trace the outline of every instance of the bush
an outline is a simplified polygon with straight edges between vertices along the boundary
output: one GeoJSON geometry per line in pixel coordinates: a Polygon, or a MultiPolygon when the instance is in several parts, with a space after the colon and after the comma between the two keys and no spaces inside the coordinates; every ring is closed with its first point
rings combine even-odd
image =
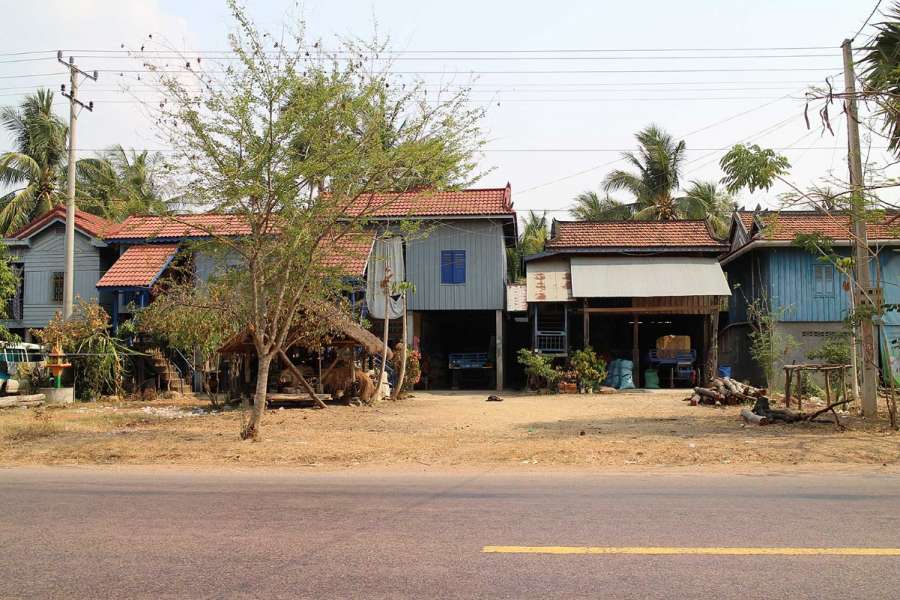
{"type": "Polygon", "coordinates": [[[545,356],[537,352],[526,349],[520,349],[517,354],[518,362],[524,367],[525,373],[528,379],[528,387],[535,390],[539,389],[548,388],[552,389],[561,377],[561,373],[552,366],[552,358],[545,356]]]}
{"type": "Polygon", "coordinates": [[[830,364],[840,364],[845,365],[850,363],[850,356],[851,350],[849,340],[849,335],[845,333],[834,333],[828,335],[820,347],[807,353],[807,359],[819,361],[830,364]]]}
{"type": "Polygon", "coordinates": [[[572,367],[576,372],[579,384],[583,387],[588,388],[598,387],[606,377],[606,364],[604,360],[598,356],[590,346],[582,350],[577,350],[572,353],[570,361],[572,367]]]}
{"type": "Polygon", "coordinates": [[[70,320],[63,319],[61,313],[57,313],[44,330],[32,330],[32,334],[43,343],[52,347],[59,345],[71,364],[73,383],[77,397],[83,400],[92,400],[104,395],[121,395],[123,379],[125,374],[125,357],[132,352],[117,338],[109,333],[109,316],[97,303],[89,303],[79,300],[70,320]]]}

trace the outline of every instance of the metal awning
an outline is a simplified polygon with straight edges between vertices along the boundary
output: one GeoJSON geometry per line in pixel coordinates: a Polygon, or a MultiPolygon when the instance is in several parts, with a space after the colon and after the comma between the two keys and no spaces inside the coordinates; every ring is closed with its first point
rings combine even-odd
{"type": "Polygon", "coordinates": [[[613,257],[603,256],[571,257],[572,294],[576,297],[601,298],[702,296],[727,296],[731,294],[726,278],[716,258],[657,256],[613,257]]]}

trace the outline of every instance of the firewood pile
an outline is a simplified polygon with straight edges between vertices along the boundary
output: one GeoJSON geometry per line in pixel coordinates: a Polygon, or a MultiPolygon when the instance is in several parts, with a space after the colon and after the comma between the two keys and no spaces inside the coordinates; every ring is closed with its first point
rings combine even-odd
{"type": "Polygon", "coordinates": [[[747,402],[753,402],[757,399],[765,396],[768,391],[764,388],[758,388],[727,378],[718,377],[711,380],[707,386],[694,388],[692,396],[685,399],[693,406],[701,404],[721,406],[722,405],[735,405],[747,402]]]}

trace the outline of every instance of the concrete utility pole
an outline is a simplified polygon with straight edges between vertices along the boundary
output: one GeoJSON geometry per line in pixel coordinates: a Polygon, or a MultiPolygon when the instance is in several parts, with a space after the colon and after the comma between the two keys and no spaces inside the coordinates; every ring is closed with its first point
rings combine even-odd
{"type": "Polygon", "coordinates": [[[64,277],[63,316],[66,320],[71,317],[73,311],[74,289],[74,250],[75,228],[75,190],[76,168],[76,128],[79,109],[93,110],[93,102],[85,104],[77,99],[79,76],[96,80],[99,74],[96,70],[91,74],[81,71],[74,63],[74,57],[69,57],[68,62],[63,60],[62,51],[58,51],[57,57],[59,62],[68,68],[70,72],[70,92],[66,92],[64,83],[61,87],[61,94],[70,100],[69,142],[68,155],[66,219],[65,234],[65,260],[64,277]]]}
{"type": "MultiPolygon", "coordinates": [[[[851,217],[854,236],[854,256],[856,287],[850,291],[859,299],[855,304],[857,310],[873,303],[878,295],[872,288],[871,281],[869,253],[866,226],[866,207],[860,145],[858,110],[855,95],[856,91],[854,65],[852,53],[851,40],[845,39],[842,44],[845,88],[845,107],[847,115],[848,145],[848,156],[851,190],[851,217]]],[[[863,416],[875,416],[877,412],[877,399],[878,373],[876,363],[874,326],[871,318],[864,318],[860,324],[860,334],[862,346],[862,394],[861,403],[863,416]]]]}

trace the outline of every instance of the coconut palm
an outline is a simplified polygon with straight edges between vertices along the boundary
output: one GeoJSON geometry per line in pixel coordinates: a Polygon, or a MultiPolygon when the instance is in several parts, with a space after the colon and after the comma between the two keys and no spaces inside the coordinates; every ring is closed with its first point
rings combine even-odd
{"type": "Polygon", "coordinates": [[[631,218],[634,212],[634,206],[621,203],[607,194],[601,198],[597,192],[589,190],[578,194],[574,200],[575,206],[569,211],[578,221],[596,222],[622,220],[631,218]]]}
{"type": "Polygon", "coordinates": [[[11,135],[15,149],[0,155],[0,188],[13,188],[0,197],[0,233],[7,235],[22,227],[41,214],[64,201],[60,173],[66,159],[67,126],[52,111],[53,93],[46,90],[39,90],[34,94],[26,97],[19,107],[3,107],[0,111],[0,121],[11,135]]]}
{"type": "Polygon", "coordinates": [[[684,218],[693,219],[707,219],[715,233],[723,237],[727,235],[732,213],[736,210],[736,204],[730,194],[715,182],[691,181],[683,196],[676,200],[679,212],[684,218]]]}
{"type": "Polygon", "coordinates": [[[631,152],[623,153],[623,157],[634,169],[633,171],[615,170],[608,174],[604,181],[604,190],[608,192],[622,190],[629,192],[636,198],[637,210],[633,218],[642,219],[673,220],[679,218],[679,209],[674,194],[679,187],[682,166],[686,150],[684,141],[675,141],[671,135],[655,125],[651,125],[635,134],[640,148],[636,153],[631,152]]]}
{"type": "Polygon", "coordinates": [[[886,14],[886,20],[875,25],[878,31],[870,43],[863,48],[865,54],[860,62],[862,67],[861,74],[864,81],[864,92],[867,96],[875,99],[878,106],[878,112],[888,137],[889,147],[895,155],[900,156],[900,48],[900,2],[896,2],[886,14]]]}
{"type": "Polygon", "coordinates": [[[147,151],[138,152],[134,150],[128,152],[120,145],[116,145],[103,153],[100,157],[83,159],[78,162],[79,203],[83,209],[111,220],[119,221],[132,214],[162,212],[168,207],[162,199],[159,180],[161,158],[159,154],[152,154],[147,151]]]}
{"type": "Polygon", "coordinates": [[[523,229],[516,247],[507,249],[507,266],[508,276],[511,281],[519,280],[523,275],[523,257],[542,252],[549,236],[547,219],[545,213],[537,214],[530,210],[525,220],[523,229]]]}

